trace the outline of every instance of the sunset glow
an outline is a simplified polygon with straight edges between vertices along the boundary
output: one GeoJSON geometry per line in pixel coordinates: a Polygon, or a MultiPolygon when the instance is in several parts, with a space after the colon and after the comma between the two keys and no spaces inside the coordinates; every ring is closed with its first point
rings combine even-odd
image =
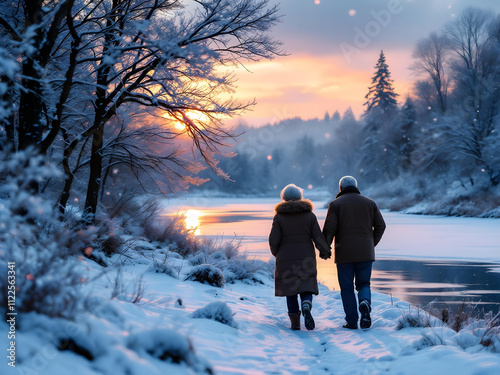
{"type": "MultiPolygon", "coordinates": [[[[184,112],[185,117],[194,122],[198,126],[202,126],[210,121],[211,121],[210,117],[204,113],[200,111],[192,110],[188,110],[184,112]]],[[[164,113],[163,117],[171,121],[173,128],[178,131],[183,131],[187,129],[185,123],[179,120],[168,113],[164,113]]],[[[181,118],[182,114],[178,114],[179,118],[181,118]]]]}
{"type": "MultiPolygon", "coordinates": [[[[352,64],[348,65],[343,57],[332,55],[321,56],[303,55],[288,56],[267,62],[248,64],[247,68],[252,72],[239,71],[238,92],[238,97],[241,101],[252,100],[258,92],[257,103],[253,111],[245,113],[244,118],[250,125],[257,126],[277,122],[283,119],[299,116],[305,119],[324,116],[326,110],[331,114],[337,110],[342,114],[350,105],[357,118],[364,112],[364,96],[370,83],[377,54],[374,58],[371,52],[362,52],[358,61],[352,64]]],[[[388,61],[392,69],[395,90],[403,97],[410,91],[412,83],[407,76],[406,68],[411,62],[411,54],[406,51],[395,51],[387,54],[388,61]]]]}
{"type": "Polygon", "coordinates": [[[189,210],[188,210],[184,213],[186,229],[194,231],[195,236],[196,235],[200,235],[200,219],[199,219],[203,214],[201,211],[193,209],[189,210]]]}
{"type": "MultiPolygon", "coordinates": [[[[273,30],[273,36],[284,43],[283,48],[287,55],[278,57],[271,61],[245,62],[245,68],[238,68],[233,71],[237,80],[235,98],[242,102],[255,99],[257,104],[239,118],[231,119],[229,123],[236,124],[241,121],[253,126],[259,126],[298,116],[304,119],[323,118],[327,110],[330,115],[337,110],[342,115],[350,106],[358,119],[365,109],[363,105],[379,53],[384,49],[400,105],[412,90],[414,83],[421,79],[411,67],[414,62],[412,54],[419,40],[426,37],[432,32],[440,32],[445,25],[455,19],[457,14],[469,5],[474,5],[471,0],[452,3],[426,0],[416,1],[375,2],[366,0],[351,2],[310,0],[312,1],[286,1],[279,4],[284,18],[273,30]],[[348,57],[341,46],[350,45],[353,52],[348,57]]],[[[480,2],[484,8],[500,12],[500,2],[491,0],[480,2]]]]}

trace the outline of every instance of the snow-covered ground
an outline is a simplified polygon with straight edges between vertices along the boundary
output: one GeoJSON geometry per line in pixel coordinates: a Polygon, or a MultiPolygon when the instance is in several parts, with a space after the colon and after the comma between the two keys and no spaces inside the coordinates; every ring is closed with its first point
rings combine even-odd
{"type": "MultiPolygon", "coordinates": [[[[76,317],[74,322],[32,314],[25,314],[18,323],[15,369],[8,366],[4,356],[1,374],[92,375],[99,374],[120,375],[212,373],[221,374],[467,374],[498,374],[500,367],[500,341],[493,342],[496,353],[479,345],[482,330],[455,332],[431,319],[433,327],[396,329],[399,319],[415,312],[408,304],[379,293],[373,295],[372,329],[355,331],[343,329],[343,312],[339,293],[320,286],[320,295],[314,299],[313,312],[316,322],[315,331],[290,331],[284,298],[274,297],[273,280],[262,278],[264,284],[239,282],[219,288],[193,281],[181,281],[192,266],[172,254],[171,265],[179,268],[178,278],[148,271],[153,254],[165,253],[165,249],[157,249],[145,256],[134,254],[124,262],[122,282],[129,287],[110,300],[114,282],[114,272],[102,268],[92,261],[81,259],[81,266],[87,270],[90,278],[100,276],[88,292],[95,295],[92,313],[76,317]],[[193,312],[214,302],[225,302],[232,312],[233,326],[208,319],[193,318],[193,312]],[[146,288],[140,302],[132,303],[139,280],[146,288]],[[68,350],[57,350],[58,345],[68,350]]],[[[2,342],[6,341],[7,323],[1,321],[2,342]]],[[[231,321],[231,314],[223,312],[223,316],[231,321]]]]}
{"type": "MultiPolygon", "coordinates": [[[[494,337],[477,323],[457,333],[403,301],[381,293],[373,293],[372,327],[368,330],[350,331],[342,328],[344,315],[339,292],[320,285],[320,295],[314,298],[313,309],[316,325],[315,331],[290,331],[284,298],[274,297],[273,281],[262,272],[254,278],[262,282],[240,281],[225,284],[222,288],[183,279],[194,267],[193,259],[183,259],[167,245],[151,243],[134,238],[135,247],[122,256],[114,255],[111,259],[118,267],[102,267],[85,257],[77,260],[90,302],[88,312],[74,317],[74,322],[32,313],[17,316],[15,351],[15,368],[8,366],[9,359],[5,357],[0,364],[0,374],[87,375],[118,375],[214,373],[219,374],[419,374],[498,374],[500,370],[500,341],[498,331],[494,337]],[[171,275],[151,271],[160,259],[165,259],[171,275]],[[423,326],[396,329],[407,318],[413,318],[423,326]],[[481,340],[490,342],[489,348],[479,344],[481,340]]],[[[377,249],[378,257],[386,257],[500,261],[498,221],[494,219],[428,217],[388,213],[384,214],[388,225],[387,233],[377,249]]],[[[191,201],[189,207],[200,211],[202,234],[216,236],[225,228],[244,236],[251,255],[262,253],[275,199],[233,201],[216,199],[208,201],[191,201]]],[[[3,320],[0,324],[0,342],[2,349],[9,348],[9,325],[3,320]]],[[[325,210],[319,201],[315,211],[320,221],[324,220],[325,210]]],[[[333,261],[321,263],[321,267],[334,267],[333,261]]],[[[216,253],[218,261],[224,262],[224,256],[216,253]]],[[[228,238],[233,233],[223,233],[228,238]]]]}

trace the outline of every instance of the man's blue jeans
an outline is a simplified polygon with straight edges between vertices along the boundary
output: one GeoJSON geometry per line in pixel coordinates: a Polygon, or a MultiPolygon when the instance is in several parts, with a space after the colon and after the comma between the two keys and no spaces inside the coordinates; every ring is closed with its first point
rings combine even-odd
{"type": "Polygon", "coordinates": [[[346,316],[347,323],[351,325],[357,325],[358,319],[358,306],[354,291],[354,285],[358,293],[358,298],[359,302],[367,300],[371,307],[371,298],[370,281],[373,261],[368,261],[366,262],[344,263],[337,263],[337,267],[338,279],[341,290],[341,295],[343,306],[346,316]]]}

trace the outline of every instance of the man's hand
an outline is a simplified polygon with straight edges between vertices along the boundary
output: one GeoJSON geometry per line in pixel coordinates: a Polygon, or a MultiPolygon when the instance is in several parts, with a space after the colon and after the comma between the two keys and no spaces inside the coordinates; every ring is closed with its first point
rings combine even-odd
{"type": "Polygon", "coordinates": [[[320,253],[319,257],[324,260],[330,259],[332,254],[330,249],[328,252],[324,253],[320,253]]]}

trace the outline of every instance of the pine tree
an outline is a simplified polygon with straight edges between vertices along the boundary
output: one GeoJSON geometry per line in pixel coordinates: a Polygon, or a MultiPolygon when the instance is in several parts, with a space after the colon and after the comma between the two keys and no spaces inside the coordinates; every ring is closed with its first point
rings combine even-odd
{"type": "Polygon", "coordinates": [[[342,120],[345,121],[356,121],[355,116],[352,110],[351,106],[349,106],[347,110],[344,113],[342,117],[342,120]]]}
{"type": "Polygon", "coordinates": [[[393,80],[390,77],[390,72],[383,51],[381,51],[378,62],[375,67],[376,71],[372,79],[372,84],[369,88],[369,91],[365,97],[366,101],[364,104],[367,108],[364,114],[364,123],[363,130],[365,138],[361,149],[362,153],[361,163],[362,173],[369,181],[376,181],[382,177],[391,178],[397,170],[396,166],[399,155],[399,151],[397,146],[394,141],[393,126],[398,110],[396,97],[398,96],[394,91],[392,84],[393,80]]]}
{"type": "Polygon", "coordinates": [[[335,122],[340,121],[341,119],[340,114],[338,110],[336,110],[332,116],[332,120],[335,122]]]}
{"type": "Polygon", "coordinates": [[[327,110],[326,113],[325,113],[323,121],[326,122],[330,122],[331,120],[330,116],[327,110]]]}
{"type": "Polygon", "coordinates": [[[380,53],[379,59],[375,67],[376,71],[374,76],[372,78],[372,84],[369,88],[369,91],[365,97],[366,101],[364,104],[367,108],[364,115],[366,115],[376,108],[379,108],[384,113],[392,109],[396,109],[397,105],[396,97],[399,95],[394,92],[392,84],[393,80],[389,77],[391,76],[389,69],[383,50],[380,53]]]}
{"type": "Polygon", "coordinates": [[[408,97],[400,112],[400,118],[398,122],[399,128],[399,142],[400,164],[402,169],[406,171],[410,169],[412,162],[411,155],[415,147],[415,126],[417,117],[415,107],[411,98],[408,97]]]}

